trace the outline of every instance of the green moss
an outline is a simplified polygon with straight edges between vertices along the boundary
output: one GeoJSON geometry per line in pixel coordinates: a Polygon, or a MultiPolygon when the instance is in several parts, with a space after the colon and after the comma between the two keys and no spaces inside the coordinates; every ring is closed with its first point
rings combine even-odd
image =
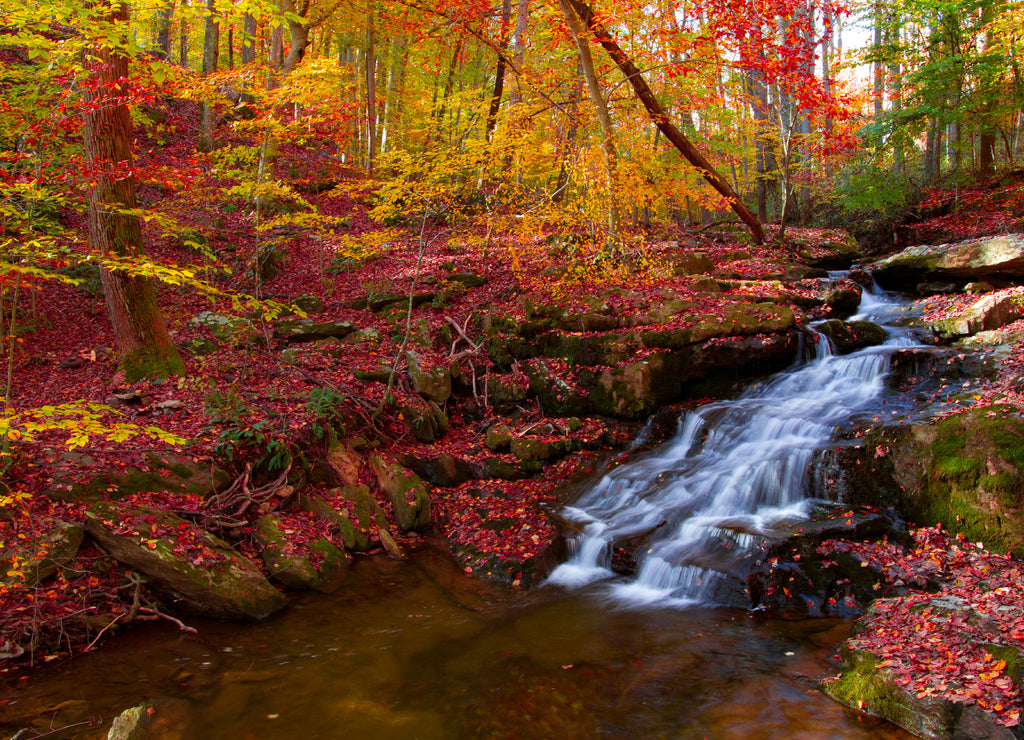
{"type": "Polygon", "coordinates": [[[133,383],[142,379],[153,378],[164,379],[174,376],[181,376],[186,374],[186,369],[184,363],[176,349],[172,348],[164,354],[152,347],[144,347],[131,352],[122,357],[119,366],[124,371],[127,383],[133,383]]]}

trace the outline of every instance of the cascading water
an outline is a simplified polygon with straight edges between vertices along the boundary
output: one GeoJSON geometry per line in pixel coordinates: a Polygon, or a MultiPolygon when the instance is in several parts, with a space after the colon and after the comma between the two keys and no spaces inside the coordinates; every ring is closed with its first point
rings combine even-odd
{"type": "Polygon", "coordinates": [[[748,389],[739,399],[708,404],[681,417],[675,437],[654,452],[611,471],[562,514],[582,529],[570,543],[570,560],[556,568],[547,582],[571,588],[615,577],[612,567],[616,552],[629,551],[636,560],[635,575],[608,583],[614,598],[625,602],[728,603],[740,600],[744,566],[754,548],[780,526],[806,517],[815,495],[809,469],[815,452],[828,443],[838,428],[881,396],[893,349],[916,344],[906,330],[887,326],[904,311],[904,305],[885,293],[864,291],[859,317],[885,324],[890,336],[885,346],[869,348],[844,356],[835,356],[825,336],[816,333],[817,351],[814,360],[748,389]]]}

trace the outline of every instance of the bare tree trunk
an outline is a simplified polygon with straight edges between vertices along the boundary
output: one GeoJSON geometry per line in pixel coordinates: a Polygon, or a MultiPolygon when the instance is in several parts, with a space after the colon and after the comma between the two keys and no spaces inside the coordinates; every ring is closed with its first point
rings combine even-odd
{"type": "Polygon", "coordinates": [[[169,61],[171,57],[171,43],[170,32],[175,4],[174,0],[165,0],[158,9],[157,14],[157,24],[156,45],[163,59],[169,61]]]}
{"type": "Polygon", "coordinates": [[[374,12],[372,2],[367,13],[367,35],[365,57],[365,75],[366,89],[367,133],[366,168],[367,172],[373,172],[375,166],[377,141],[376,136],[377,119],[376,78],[377,67],[375,54],[376,34],[374,12]]]}
{"type": "MultiPolygon", "coordinates": [[[[179,56],[180,66],[186,70],[188,67],[188,25],[184,15],[180,20],[179,47],[179,56]]],[[[183,0],[182,5],[188,5],[187,0],[183,0]]]]}
{"type": "MultiPolygon", "coordinates": [[[[83,132],[86,160],[97,174],[90,198],[87,215],[91,248],[98,254],[111,254],[131,260],[142,258],[142,233],[139,217],[124,212],[137,208],[133,170],[131,122],[128,107],[117,99],[128,75],[128,58],[107,46],[88,51],[85,63],[94,84],[83,88],[84,108],[83,132]]],[[[158,305],[152,280],[120,270],[101,270],[101,282],[115,337],[120,365],[129,383],[144,377],[165,377],[185,373],[184,364],[171,339],[158,305]]],[[[127,26],[127,5],[113,5],[109,21],[127,26]]]]}
{"type": "MultiPolygon", "coordinates": [[[[205,28],[202,65],[202,75],[206,76],[215,73],[218,67],[219,47],[219,25],[214,0],[207,0],[207,13],[205,23],[205,28]]],[[[213,137],[213,113],[211,103],[204,100],[201,104],[201,127],[200,150],[208,152],[214,149],[213,137]]]]}
{"type": "Polygon", "coordinates": [[[611,242],[617,239],[620,226],[619,214],[617,204],[617,181],[618,155],[615,144],[614,129],[609,110],[600,87],[589,46],[586,21],[569,0],[559,0],[559,5],[568,23],[577,48],[581,68],[591,102],[595,109],[602,136],[602,142],[605,158],[608,194],[607,237],[611,242]]]}
{"type": "Polygon", "coordinates": [[[251,13],[246,13],[243,20],[243,38],[241,48],[241,61],[243,65],[251,64],[256,61],[256,46],[257,18],[251,13]]]}
{"type": "Polygon", "coordinates": [[[719,174],[710,163],[670,121],[637,68],[621,48],[617,45],[603,25],[596,18],[591,8],[580,0],[559,0],[570,6],[580,17],[632,85],[637,96],[644,105],[651,118],[666,137],[701,174],[706,181],[729,202],[730,206],[748,227],[755,243],[763,243],[763,232],[760,222],[746,207],[732,188],[719,174]]]}

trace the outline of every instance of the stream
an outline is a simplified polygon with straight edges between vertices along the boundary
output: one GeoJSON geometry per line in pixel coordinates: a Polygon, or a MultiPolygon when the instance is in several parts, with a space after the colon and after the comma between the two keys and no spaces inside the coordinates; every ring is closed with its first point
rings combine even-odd
{"type": "MultiPolygon", "coordinates": [[[[169,623],[150,624],[104,641],[101,649],[71,661],[46,664],[29,673],[0,672],[0,737],[105,738],[112,719],[123,710],[147,700],[156,704],[150,738],[172,740],[331,738],[449,740],[484,738],[628,738],[891,739],[911,737],[891,725],[846,710],[817,691],[811,679],[838,671],[830,656],[850,631],[850,622],[838,619],[779,620],[752,614],[742,606],[740,571],[745,555],[775,529],[805,517],[810,501],[824,497],[808,470],[811,458],[840,428],[880,405],[890,355],[915,341],[906,332],[892,328],[888,345],[837,357],[819,340],[815,358],[752,387],[737,400],[711,403],[681,417],[676,437],[593,480],[564,513],[578,526],[570,560],[557,568],[544,586],[522,595],[466,575],[448,555],[445,543],[427,539],[409,561],[359,557],[339,590],[332,594],[293,594],[290,608],[263,622],[245,625],[187,618],[199,634],[185,634],[169,623]],[[614,548],[625,541],[639,553],[633,575],[617,575],[610,568],[614,548]]],[[[861,316],[886,323],[904,307],[883,295],[865,294],[861,316]]]]}

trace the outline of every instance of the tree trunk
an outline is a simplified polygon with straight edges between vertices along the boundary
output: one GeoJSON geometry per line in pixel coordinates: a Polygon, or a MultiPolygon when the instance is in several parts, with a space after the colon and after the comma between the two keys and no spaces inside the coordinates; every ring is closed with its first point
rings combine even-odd
{"type": "MultiPolygon", "coordinates": [[[[128,58],[110,48],[99,47],[88,52],[85,62],[93,83],[83,88],[84,107],[83,134],[86,160],[94,172],[95,182],[90,197],[87,214],[91,248],[95,252],[135,260],[142,258],[142,233],[139,217],[124,212],[137,207],[133,169],[130,114],[126,105],[116,100],[128,74],[128,58]]],[[[114,333],[121,368],[129,383],[145,377],[165,377],[185,373],[184,364],[168,333],[164,319],[159,310],[152,280],[120,270],[101,270],[101,282],[114,333]]],[[[112,7],[110,22],[127,25],[127,6],[123,3],[112,7]]]]}
{"type": "Polygon", "coordinates": [[[171,57],[171,41],[170,32],[175,4],[174,0],[165,0],[158,9],[157,14],[157,24],[156,45],[160,52],[161,57],[166,61],[169,61],[171,57]]]}
{"type": "Polygon", "coordinates": [[[243,65],[254,63],[256,60],[256,45],[257,19],[252,13],[246,13],[243,20],[243,37],[241,49],[241,60],[243,65]]]}
{"type": "Polygon", "coordinates": [[[694,167],[698,169],[705,180],[726,199],[734,211],[748,227],[755,243],[763,243],[763,230],[755,215],[749,211],[729,184],[719,174],[710,163],[670,121],[637,68],[621,48],[617,45],[603,25],[596,18],[591,8],[580,0],[559,0],[568,4],[580,17],[632,85],[639,99],[643,103],[651,118],[666,137],[694,167]]]}
{"type": "MultiPolygon", "coordinates": [[[[207,13],[205,21],[205,28],[202,65],[202,71],[203,77],[217,72],[219,53],[219,23],[214,0],[207,0],[207,13]]],[[[201,112],[201,129],[200,150],[208,152],[213,151],[213,112],[211,102],[204,101],[200,103],[201,112]]]]}
{"type": "Polygon", "coordinates": [[[617,202],[617,164],[618,156],[614,139],[614,130],[607,104],[602,93],[595,69],[586,34],[588,22],[584,15],[578,12],[571,0],[559,0],[559,4],[568,23],[577,48],[581,68],[591,101],[596,113],[600,127],[605,158],[608,194],[607,213],[608,238],[611,242],[617,239],[620,223],[617,202]]]}
{"type": "Polygon", "coordinates": [[[377,126],[376,65],[375,49],[376,41],[376,31],[373,5],[371,4],[367,12],[367,34],[365,58],[366,110],[367,115],[366,136],[366,171],[372,173],[375,168],[377,154],[376,149],[377,144],[376,131],[377,126]]]}
{"type": "Polygon", "coordinates": [[[501,52],[498,56],[495,73],[495,78],[485,128],[485,137],[489,142],[497,122],[497,115],[500,108],[503,93],[506,64],[505,50],[507,49],[509,40],[508,29],[511,17],[511,0],[503,0],[502,4],[501,15],[502,34],[501,39],[501,52]]]}

